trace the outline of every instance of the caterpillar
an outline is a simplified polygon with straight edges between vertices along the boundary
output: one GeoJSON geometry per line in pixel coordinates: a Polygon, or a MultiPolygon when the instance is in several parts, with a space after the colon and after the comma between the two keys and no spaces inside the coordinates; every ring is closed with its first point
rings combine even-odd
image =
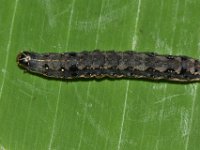
{"type": "Polygon", "coordinates": [[[112,51],[105,51],[95,50],[93,51],[72,52],[60,53],[38,53],[26,51],[19,53],[17,57],[17,62],[20,67],[26,70],[31,73],[38,74],[47,77],[52,78],[65,79],[96,78],[138,78],[154,80],[161,80],[183,82],[200,81],[200,60],[185,56],[161,55],[156,53],[148,52],[122,51],[124,52],[112,51]]]}

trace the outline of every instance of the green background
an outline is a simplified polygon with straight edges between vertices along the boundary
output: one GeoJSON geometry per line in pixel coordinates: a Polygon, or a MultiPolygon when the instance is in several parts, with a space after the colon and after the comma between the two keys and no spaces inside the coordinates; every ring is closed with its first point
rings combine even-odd
{"type": "Polygon", "coordinates": [[[162,82],[153,82],[141,80],[107,80],[97,81],[93,80],[85,81],[58,81],[45,79],[29,74],[18,68],[16,61],[17,54],[23,50],[29,50],[39,52],[58,52],[90,50],[96,49],[107,50],[125,50],[150,51],[165,54],[186,55],[197,58],[200,56],[200,0],[64,0],[0,0],[0,100],[0,149],[11,150],[80,150],[176,150],[200,150],[200,92],[199,83],[189,84],[181,84],[162,82]]]}

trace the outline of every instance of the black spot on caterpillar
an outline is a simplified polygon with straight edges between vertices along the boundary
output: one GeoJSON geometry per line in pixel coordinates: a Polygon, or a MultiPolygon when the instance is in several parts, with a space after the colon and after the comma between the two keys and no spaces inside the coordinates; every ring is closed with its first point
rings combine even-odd
{"type": "Polygon", "coordinates": [[[105,77],[112,78],[139,78],[157,80],[162,80],[182,82],[200,81],[200,61],[191,57],[183,56],[162,55],[154,53],[148,52],[144,52],[126,51],[122,52],[112,51],[102,51],[96,50],[94,51],[75,52],[57,53],[38,53],[25,51],[18,54],[17,58],[17,62],[20,67],[32,73],[42,75],[50,78],[67,79],[92,78],[101,78],[105,77]]]}

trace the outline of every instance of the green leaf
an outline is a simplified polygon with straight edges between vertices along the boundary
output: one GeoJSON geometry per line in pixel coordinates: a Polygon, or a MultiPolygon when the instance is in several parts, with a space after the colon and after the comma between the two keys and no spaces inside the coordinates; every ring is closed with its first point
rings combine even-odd
{"type": "Polygon", "coordinates": [[[61,52],[99,49],[104,50],[123,50],[150,51],[165,54],[186,55],[197,58],[200,54],[200,23],[199,19],[200,7],[200,1],[195,0],[183,1],[168,0],[164,1],[136,0],[89,0],[36,0],[32,1],[16,0],[1,0],[0,11],[0,66],[1,70],[0,75],[0,149],[11,150],[28,150],[33,149],[42,150],[46,149],[53,150],[91,150],[95,149],[100,150],[130,150],[134,149],[149,150],[153,149],[166,150],[170,149],[179,150],[195,150],[199,149],[200,132],[199,128],[200,120],[200,94],[199,83],[185,84],[139,80],[115,80],[59,81],[46,79],[25,72],[18,67],[16,61],[17,54],[23,50],[29,50],[39,52],[61,52]]]}

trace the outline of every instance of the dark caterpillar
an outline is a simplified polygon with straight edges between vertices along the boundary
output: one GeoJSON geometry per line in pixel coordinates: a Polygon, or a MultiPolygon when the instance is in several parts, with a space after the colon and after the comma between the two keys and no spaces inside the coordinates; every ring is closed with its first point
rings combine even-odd
{"type": "Polygon", "coordinates": [[[55,53],[43,53],[41,54],[33,52],[28,52],[26,51],[18,54],[17,59],[18,65],[24,69],[30,72],[42,75],[47,77],[54,78],[68,79],[87,78],[101,78],[105,77],[116,78],[138,78],[158,80],[183,81],[200,81],[200,61],[187,56],[183,56],[161,55],[154,53],[142,53],[131,51],[118,52],[114,51],[102,51],[94,50],[96,51],[86,52],[87,51],[79,52],[55,53]]]}

